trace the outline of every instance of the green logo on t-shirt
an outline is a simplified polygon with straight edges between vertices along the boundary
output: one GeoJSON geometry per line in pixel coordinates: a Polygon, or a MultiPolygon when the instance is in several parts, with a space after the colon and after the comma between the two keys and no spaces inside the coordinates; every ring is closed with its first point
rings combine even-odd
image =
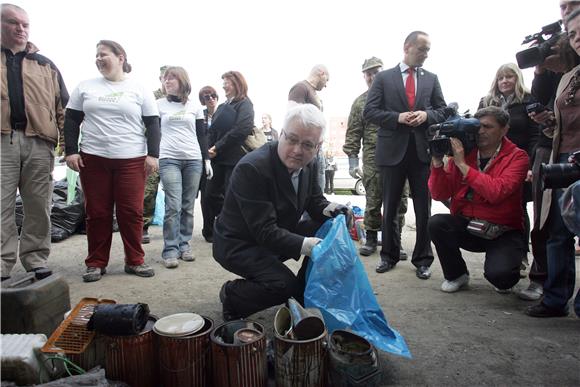
{"type": "Polygon", "coordinates": [[[124,93],[125,92],[116,92],[104,96],[100,96],[98,99],[99,102],[114,103],[118,103],[122,97],[124,93]]]}
{"type": "Polygon", "coordinates": [[[183,121],[186,113],[186,110],[181,110],[170,115],[168,119],[170,121],[183,121]]]}

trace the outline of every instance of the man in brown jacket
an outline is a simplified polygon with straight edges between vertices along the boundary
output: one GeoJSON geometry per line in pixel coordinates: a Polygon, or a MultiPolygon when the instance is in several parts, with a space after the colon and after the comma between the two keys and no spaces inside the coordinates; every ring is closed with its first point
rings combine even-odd
{"type": "Polygon", "coordinates": [[[47,267],[47,261],[50,251],[50,207],[52,195],[52,173],[54,166],[55,147],[63,137],[64,109],[68,100],[68,93],[58,69],[49,59],[37,53],[38,49],[28,41],[29,21],[26,11],[18,6],[4,3],[1,7],[1,88],[2,109],[1,122],[1,279],[7,279],[19,256],[26,271],[35,272],[37,278],[44,278],[52,273],[47,267]],[[15,221],[15,202],[17,189],[21,195],[24,213],[20,241],[15,221]]]}

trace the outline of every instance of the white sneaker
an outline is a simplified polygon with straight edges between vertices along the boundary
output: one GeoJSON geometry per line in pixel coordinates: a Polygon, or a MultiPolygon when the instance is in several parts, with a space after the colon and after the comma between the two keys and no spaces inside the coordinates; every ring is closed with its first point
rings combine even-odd
{"type": "Polygon", "coordinates": [[[542,297],[543,293],[543,288],[542,284],[541,284],[531,281],[528,287],[528,288],[522,290],[518,293],[518,297],[523,300],[531,301],[535,301],[540,299],[542,297]]]}
{"type": "Polygon", "coordinates": [[[520,265],[520,278],[525,278],[527,277],[529,264],[525,261],[522,261],[520,265]]]}
{"type": "Polygon", "coordinates": [[[195,261],[195,257],[193,256],[193,252],[190,250],[186,251],[181,252],[180,260],[181,259],[184,261],[190,262],[195,261]]]}
{"type": "Polygon", "coordinates": [[[451,281],[447,280],[444,281],[441,286],[441,291],[448,293],[451,293],[456,292],[462,288],[468,285],[469,281],[469,276],[468,274],[464,274],[462,275],[456,279],[451,281]]]}
{"type": "Polygon", "coordinates": [[[168,259],[163,259],[164,266],[167,268],[174,268],[178,267],[179,263],[177,258],[166,258],[168,259]]]}

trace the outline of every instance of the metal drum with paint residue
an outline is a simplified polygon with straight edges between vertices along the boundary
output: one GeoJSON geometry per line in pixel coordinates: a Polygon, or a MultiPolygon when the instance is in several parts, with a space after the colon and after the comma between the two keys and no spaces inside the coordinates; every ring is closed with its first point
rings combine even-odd
{"type": "Polygon", "coordinates": [[[152,329],[158,317],[150,315],[146,325],[138,335],[126,336],[105,336],[106,343],[106,375],[108,379],[122,381],[134,387],[156,387],[159,385],[158,380],[158,371],[157,350],[155,346],[155,340],[154,333],[152,329]]]}
{"type": "Polygon", "coordinates": [[[329,372],[330,382],[333,387],[354,387],[359,386],[372,387],[379,386],[381,382],[381,373],[378,362],[378,356],[374,347],[369,341],[353,332],[345,330],[336,330],[330,335],[329,354],[329,372]]]}
{"type": "Polygon", "coordinates": [[[303,387],[326,386],[327,332],[325,328],[317,337],[307,340],[296,340],[281,336],[276,330],[275,333],[275,364],[276,386],[283,387],[305,386],[303,387]]]}
{"type": "Polygon", "coordinates": [[[211,335],[213,387],[265,387],[267,383],[266,339],[263,325],[251,321],[238,320],[225,323],[215,328],[211,335]]]}
{"type": "Polygon", "coordinates": [[[167,387],[181,386],[186,387],[202,387],[211,386],[211,355],[210,336],[213,326],[213,320],[207,317],[202,316],[204,321],[203,327],[195,333],[190,335],[178,337],[166,336],[156,331],[159,355],[160,373],[160,386],[167,387]]]}

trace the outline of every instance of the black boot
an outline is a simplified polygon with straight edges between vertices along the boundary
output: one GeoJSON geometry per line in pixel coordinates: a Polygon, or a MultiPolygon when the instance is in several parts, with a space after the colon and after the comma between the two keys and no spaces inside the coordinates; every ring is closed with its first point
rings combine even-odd
{"type": "Polygon", "coordinates": [[[369,256],[375,252],[376,252],[377,248],[377,231],[373,231],[367,230],[366,233],[366,242],[364,246],[363,246],[359,249],[359,253],[364,256],[369,256]]]}

